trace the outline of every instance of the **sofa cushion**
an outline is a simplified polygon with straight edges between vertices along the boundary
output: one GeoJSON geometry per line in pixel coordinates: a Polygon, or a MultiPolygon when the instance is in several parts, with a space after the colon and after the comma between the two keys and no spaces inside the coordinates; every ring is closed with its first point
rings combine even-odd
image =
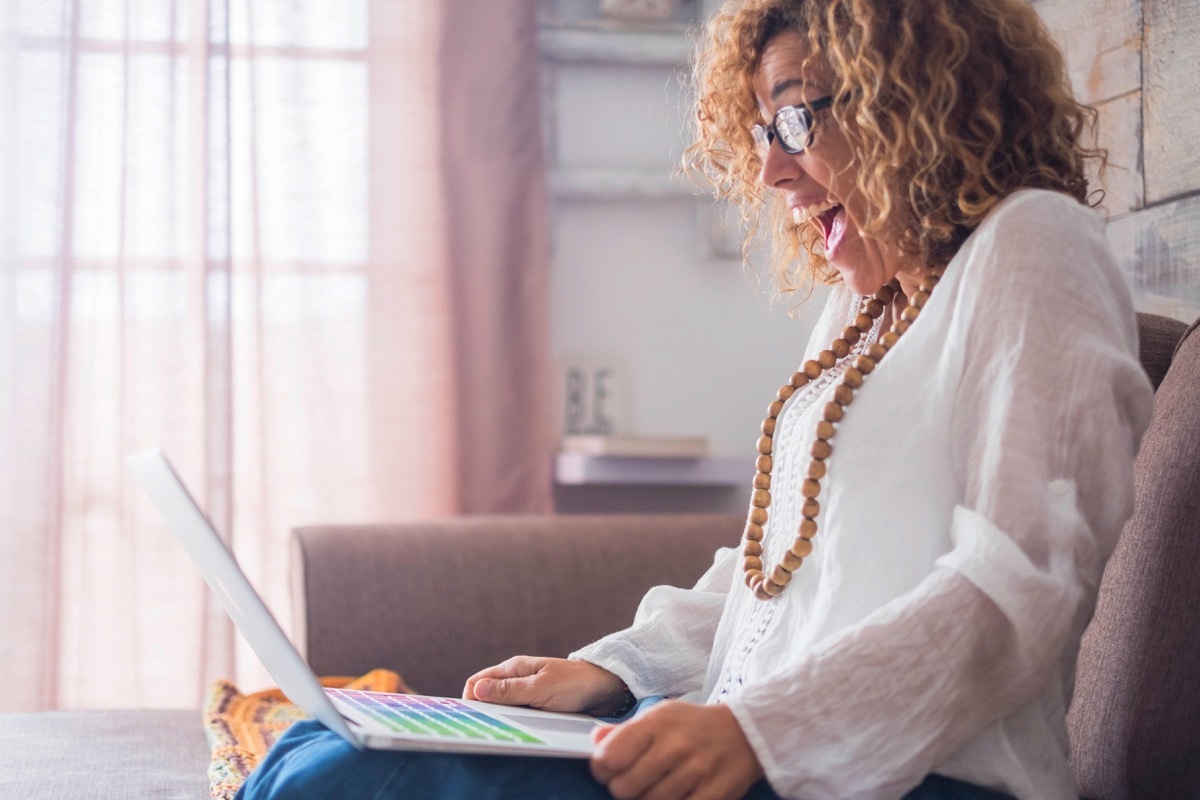
{"type": "MultiPolygon", "coordinates": [[[[1082,795],[1100,800],[1200,797],[1200,540],[1200,353],[1200,335],[1193,324],[1175,350],[1174,358],[1157,392],[1152,420],[1135,462],[1135,509],[1121,536],[1102,580],[1095,616],[1083,638],[1075,691],[1069,716],[1073,764],[1082,795]]],[[[1170,353],[1173,342],[1160,342],[1170,353]]]]}
{"type": "Polygon", "coordinates": [[[30,800],[208,800],[209,788],[205,773],[209,755],[198,711],[68,711],[8,714],[0,715],[0,751],[6,755],[0,772],[0,797],[30,800]]]}
{"type": "Polygon", "coordinates": [[[1145,313],[1138,313],[1139,359],[1156,391],[1170,367],[1176,346],[1180,344],[1188,327],[1186,323],[1171,318],[1145,313]]]}

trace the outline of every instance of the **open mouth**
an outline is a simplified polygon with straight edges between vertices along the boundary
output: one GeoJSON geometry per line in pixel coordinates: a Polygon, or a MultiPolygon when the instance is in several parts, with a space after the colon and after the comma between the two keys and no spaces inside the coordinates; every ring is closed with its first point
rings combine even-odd
{"type": "Polygon", "coordinates": [[[845,210],[842,205],[826,201],[807,207],[793,209],[793,218],[797,226],[813,220],[821,229],[824,240],[826,258],[831,258],[834,251],[840,243],[844,235],[846,227],[846,217],[845,210]]]}

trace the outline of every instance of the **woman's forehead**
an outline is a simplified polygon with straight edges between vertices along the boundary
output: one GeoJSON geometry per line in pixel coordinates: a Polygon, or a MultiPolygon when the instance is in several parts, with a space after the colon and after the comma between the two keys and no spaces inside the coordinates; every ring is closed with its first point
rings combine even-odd
{"type": "Polygon", "coordinates": [[[819,86],[823,89],[826,82],[815,61],[807,64],[811,51],[807,42],[800,34],[788,30],[772,38],[763,50],[753,81],[756,96],[760,103],[773,104],[789,91],[796,89],[802,90],[811,86],[819,86]]]}

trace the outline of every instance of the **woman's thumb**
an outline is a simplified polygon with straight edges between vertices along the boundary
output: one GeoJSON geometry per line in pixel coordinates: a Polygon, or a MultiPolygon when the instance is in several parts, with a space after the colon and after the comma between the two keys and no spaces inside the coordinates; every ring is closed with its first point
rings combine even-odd
{"type": "Polygon", "coordinates": [[[523,684],[526,680],[517,678],[507,679],[494,679],[488,678],[479,680],[474,686],[474,693],[477,699],[483,701],[504,704],[517,704],[522,702],[525,687],[517,684],[523,684]]]}

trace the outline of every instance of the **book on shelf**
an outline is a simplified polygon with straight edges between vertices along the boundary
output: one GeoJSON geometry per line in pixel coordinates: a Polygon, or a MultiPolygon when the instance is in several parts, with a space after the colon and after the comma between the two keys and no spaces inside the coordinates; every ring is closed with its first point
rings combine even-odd
{"type": "Polygon", "coordinates": [[[708,438],[702,436],[676,437],[622,435],[567,435],[562,439],[561,452],[600,456],[659,458],[703,458],[709,454],[708,438]]]}

